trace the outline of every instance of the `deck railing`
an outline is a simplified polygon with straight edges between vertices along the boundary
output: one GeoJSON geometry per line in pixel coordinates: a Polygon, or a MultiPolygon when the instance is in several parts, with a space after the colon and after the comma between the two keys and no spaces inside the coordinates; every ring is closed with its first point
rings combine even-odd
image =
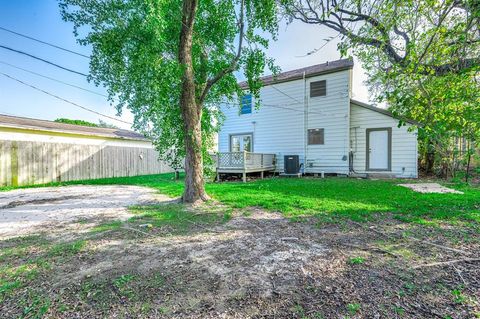
{"type": "Polygon", "coordinates": [[[222,152],[218,153],[216,157],[217,161],[217,168],[222,169],[232,169],[247,170],[256,169],[271,168],[275,166],[275,154],[257,153],[248,152],[244,151],[245,152],[222,152]]]}

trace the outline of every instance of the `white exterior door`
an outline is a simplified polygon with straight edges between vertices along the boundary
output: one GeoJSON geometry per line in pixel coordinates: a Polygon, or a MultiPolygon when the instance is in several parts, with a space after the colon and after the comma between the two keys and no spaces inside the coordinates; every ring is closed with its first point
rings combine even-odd
{"type": "Polygon", "coordinates": [[[391,169],[391,129],[386,128],[382,129],[371,129],[367,130],[367,170],[371,170],[388,171],[391,169]]]}

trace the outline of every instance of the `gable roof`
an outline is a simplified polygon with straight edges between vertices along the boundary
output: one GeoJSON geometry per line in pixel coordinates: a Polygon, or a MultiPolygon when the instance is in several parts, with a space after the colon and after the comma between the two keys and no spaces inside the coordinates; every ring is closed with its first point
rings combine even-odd
{"type": "MultiPolygon", "coordinates": [[[[393,113],[385,109],[376,107],[359,101],[352,99],[350,99],[351,104],[371,110],[388,116],[398,120],[399,118],[394,116],[393,113]]],[[[422,126],[422,124],[416,121],[408,119],[404,118],[400,119],[410,124],[418,126],[422,126]]]]}
{"type": "MultiPolygon", "coordinates": [[[[289,71],[283,72],[276,75],[271,75],[260,78],[264,86],[268,86],[268,85],[302,79],[304,75],[307,78],[319,75],[324,74],[346,70],[353,68],[353,60],[349,59],[342,59],[328,62],[321,64],[314,65],[289,71]]],[[[248,88],[248,83],[245,81],[239,83],[241,88],[248,88]]]]}
{"type": "Polygon", "coordinates": [[[3,127],[17,129],[23,129],[37,131],[44,131],[65,133],[89,136],[112,138],[119,139],[138,140],[147,141],[147,139],[141,134],[129,130],[94,127],[83,126],[56,122],[51,121],[6,115],[0,114],[0,127],[3,127]]]}

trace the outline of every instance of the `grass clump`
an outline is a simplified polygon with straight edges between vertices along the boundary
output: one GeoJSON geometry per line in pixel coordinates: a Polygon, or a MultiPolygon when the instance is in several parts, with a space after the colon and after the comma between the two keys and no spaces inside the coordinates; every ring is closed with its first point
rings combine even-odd
{"type": "Polygon", "coordinates": [[[361,306],[359,303],[349,303],[351,304],[347,304],[347,308],[348,312],[352,315],[354,315],[360,310],[361,306]]]}
{"type": "Polygon", "coordinates": [[[130,286],[130,282],[131,282],[136,278],[134,275],[126,274],[114,279],[113,284],[116,288],[118,291],[120,295],[130,298],[134,297],[135,293],[133,289],[130,286]]]}
{"type": "Polygon", "coordinates": [[[212,225],[228,221],[232,216],[222,212],[196,211],[192,211],[183,205],[179,204],[169,204],[167,205],[139,206],[131,207],[130,211],[136,215],[128,220],[129,223],[147,225],[151,225],[155,228],[167,229],[171,233],[185,233],[194,228],[200,226],[212,225]]]}
{"type": "Polygon", "coordinates": [[[72,256],[77,254],[80,253],[85,246],[87,242],[84,240],[79,240],[71,242],[57,244],[52,246],[47,254],[51,257],[60,257],[58,256],[67,257],[72,256]]]}
{"type": "Polygon", "coordinates": [[[462,304],[466,302],[467,300],[467,296],[464,295],[460,289],[455,289],[451,291],[453,298],[454,302],[458,304],[462,304]]]}
{"type": "Polygon", "coordinates": [[[115,221],[102,223],[98,225],[93,227],[90,231],[92,233],[97,233],[107,231],[115,230],[121,228],[122,224],[123,224],[122,221],[117,221],[119,220],[115,221]]]}
{"type": "Polygon", "coordinates": [[[351,257],[348,259],[348,263],[351,265],[362,264],[365,262],[365,258],[359,256],[357,257],[351,257]]]}

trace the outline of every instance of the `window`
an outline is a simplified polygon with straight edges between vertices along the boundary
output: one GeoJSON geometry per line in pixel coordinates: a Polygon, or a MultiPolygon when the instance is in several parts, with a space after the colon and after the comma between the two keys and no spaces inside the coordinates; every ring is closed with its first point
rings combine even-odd
{"type": "Polygon", "coordinates": [[[324,143],[324,130],[323,128],[321,129],[308,129],[308,145],[323,145],[324,143]]]}
{"type": "Polygon", "coordinates": [[[326,96],[326,80],[322,80],[322,81],[311,82],[310,85],[310,97],[313,97],[326,96]]]}
{"type": "Polygon", "coordinates": [[[250,94],[246,94],[241,97],[241,114],[247,114],[252,113],[252,95],[250,94]]]}
{"type": "Polygon", "coordinates": [[[253,150],[252,143],[253,139],[253,135],[251,134],[239,134],[237,135],[231,135],[230,140],[230,151],[233,152],[240,152],[245,151],[250,152],[253,150]]]}

